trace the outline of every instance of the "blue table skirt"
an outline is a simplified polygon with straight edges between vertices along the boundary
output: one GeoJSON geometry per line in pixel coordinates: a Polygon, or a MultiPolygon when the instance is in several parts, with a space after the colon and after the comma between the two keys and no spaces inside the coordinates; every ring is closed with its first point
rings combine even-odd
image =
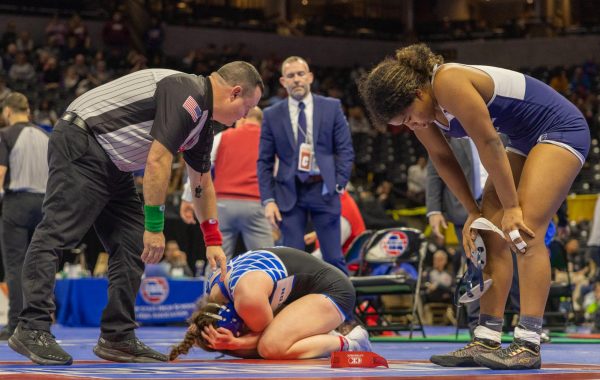
{"type": "MultiPolygon", "coordinates": [[[[199,279],[168,279],[161,277],[150,277],[142,280],[135,307],[136,320],[143,325],[184,322],[195,309],[195,303],[202,294],[204,289],[203,281],[199,279]]],[[[56,316],[57,322],[64,326],[81,327],[99,327],[102,312],[107,302],[108,279],[104,278],[83,278],[81,279],[64,279],[56,281],[55,292],[55,297],[57,309],[56,316]]]]}

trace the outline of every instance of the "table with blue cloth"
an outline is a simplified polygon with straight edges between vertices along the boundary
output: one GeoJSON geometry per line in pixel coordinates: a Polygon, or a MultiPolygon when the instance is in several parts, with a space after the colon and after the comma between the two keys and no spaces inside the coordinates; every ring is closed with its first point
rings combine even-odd
{"type": "MultiPolygon", "coordinates": [[[[194,312],[197,299],[203,294],[204,284],[202,280],[197,278],[183,279],[170,279],[162,277],[148,277],[143,279],[137,296],[135,308],[136,320],[143,325],[175,323],[183,322],[194,312]]],[[[79,279],[60,279],[56,281],[55,292],[56,309],[56,322],[64,326],[95,327],[100,326],[101,314],[107,302],[108,279],[104,278],[81,278],[79,279]]]]}

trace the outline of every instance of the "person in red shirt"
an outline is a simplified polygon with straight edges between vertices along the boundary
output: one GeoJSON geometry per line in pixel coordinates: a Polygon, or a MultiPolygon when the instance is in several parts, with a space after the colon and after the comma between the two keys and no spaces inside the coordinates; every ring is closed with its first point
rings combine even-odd
{"type": "MultiPolygon", "coordinates": [[[[211,162],[214,169],[214,184],[217,200],[219,223],[223,237],[223,249],[229,260],[233,257],[237,239],[241,233],[246,249],[251,250],[270,247],[274,244],[270,225],[264,215],[263,207],[260,202],[260,198],[256,166],[262,118],[262,111],[256,107],[249,111],[247,116],[236,123],[236,127],[228,129],[215,136],[211,153],[211,162]]],[[[180,217],[188,224],[194,223],[192,203],[192,192],[186,183],[180,208],[180,217]]]]}

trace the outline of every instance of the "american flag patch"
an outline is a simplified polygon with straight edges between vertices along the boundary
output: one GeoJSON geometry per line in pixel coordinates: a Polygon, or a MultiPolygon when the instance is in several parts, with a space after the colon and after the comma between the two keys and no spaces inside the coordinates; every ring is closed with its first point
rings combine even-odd
{"type": "Polygon", "coordinates": [[[202,114],[202,112],[199,106],[195,100],[192,96],[188,96],[188,97],[182,105],[185,110],[190,114],[192,118],[194,123],[198,121],[202,114]]]}

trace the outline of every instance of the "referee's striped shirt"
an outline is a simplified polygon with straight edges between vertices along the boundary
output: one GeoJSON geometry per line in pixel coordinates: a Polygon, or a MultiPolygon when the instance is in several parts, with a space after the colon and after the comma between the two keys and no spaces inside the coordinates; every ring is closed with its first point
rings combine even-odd
{"type": "Polygon", "coordinates": [[[178,151],[183,151],[186,162],[197,171],[205,172],[206,151],[210,154],[213,136],[210,120],[212,113],[212,88],[208,78],[166,69],[146,69],[119,78],[89,91],[74,100],[67,109],[82,118],[93,132],[97,140],[117,167],[123,171],[136,171],[144,168],[152,141],[156,139],[174,154],[178,151]]]}
{"type": "Polygon", "coordinates": [[[49,137],[46,132],[34,124],[28,123],[17,123],[10,126],[0,129],[0,166],[5,166],[7,170],[4,185],[4,189],[8,192],[25,192],[43,194],[46,192],[46,183],[48,179],[48,165],[47,161],[48,143],[49,137]]]}

